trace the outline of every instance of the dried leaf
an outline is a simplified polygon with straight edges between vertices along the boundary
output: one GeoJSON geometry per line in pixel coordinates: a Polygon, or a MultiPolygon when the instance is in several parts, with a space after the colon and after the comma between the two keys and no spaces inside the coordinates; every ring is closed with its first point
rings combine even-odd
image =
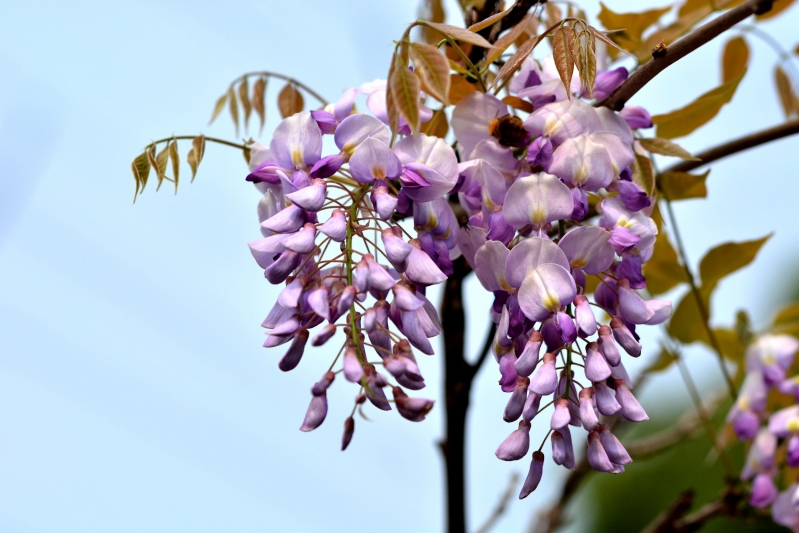
{"type": "Polygon", "coordinates": [[[559,22],[563,19],[562,13],[559,7],[554,4],[550,2],[545,3],[545,8],[547,24],[551,25],[555,24],[559,22]]]}
{"type": "Polygon", "coordinates": [[[632,53],[636,53],[640,47],[643,33],[660,19],[666,13],[671,10],[671,6],[649,10],[639,13],[615,13],[600,1],[601,9],[598,19],[607,30],[624,30],[610,34],[610,39],[614,41],[622,48],[632,53]]]}
{"type": "Polygon", "coordinates": [[[682,108],[669,113],[652,117],[653,122],[657,125],[657,136],[663,138],[670,139],[687,135],[708,122],[718,113],[723,106],[731,100],[743,76],[728,82],[713,90],[702,95],[693,102],[682,108]]]}
{"type": "Polygon", "coordinates": [[[502,98],[502,102],[514,108],[528,113],[532,113],[533,109],[533,105],[529,102],[518,97],[509,95],[502,98]]]}
{"type": "Polygon", "coordinates": [[[281,116],[284,119],[302,111],[304,107],[304,100],[301,93],[296,89],[292,83],[288,83],[280,92],[278,98],[278,105],[281,116]]]}
{"type": "Polygon", "coordinates": [[[781,104],[786,118],[790,117],[795,113],[799,112],[795,105],[796,101],[792,89],[790,81],[783,69],[779,65],[775,69],[775,82],[781,104]]]}
{"type": "Polygon", "coordinates": [[[253,87],[252,106],[258,115],[260,120],[260,127],[259,131],[263,131],[266,116],[265,101],[265,97],[267,82],[265,77],[260,77],[255,83],[253,87]]]}
{"type": "Polygon", "coordinates": [[[174,140],[169,143],[169,157],[171,161],[173,174],[173,178],[175,187],[175,193],[177,194],[179,178],[179,173],[180,163],[178,151],[177,141],[174,140]]]}
{"type": "Polygon", "coordinates": [[[168,144],[166,144],[162,150],[158,153],[155,159],[155,163],[154,167],[156,171],[158,179],[157,191],[162,184],[163,180],[166,179],[166,171],[168,163],[168,144]]]}
{"type": "Polygon", "coordinates": [[[468,30],[472,32],[477,32],[490,26],[497,22],[503,18],[513,9],[514,5],[511,6],[511,7],[499,13],[490,16],[468,27],[468,30]]]}
{"type": "Polygon", "coordinates": [[[546,35],[546,33],[528,39],[513,55],[512,55],[499,71],[495,80],[493,86],[515,71],[530,54],[537,45],[546,35]]]}
{"type": "Polygon", "coordinates": [[[449,102],[448,98],[450,87],[450,73],[449,62],[445,56],[434,46],[421,43],[411,43],[409,49],[410,55],[415,67],[415,72],[419,75],[424,91],[447,106],[449,102]]]}
{"type": "Polygon", "coordinates": [[[245,132],[248,128],[248,124],[252,110],[252,106],[249,97],[249,84],[248,79],[249,78],[245,77],[239,85],[238,90],[239,99],[241,103],[244,115],[245,132]]]}
{"type": "Polygon", "coordinates": [[[738,36],[733,38],[726,43],[723,54],[722,63],[722,82],[725,83],[742,76],[747,67],[749,56],[749,49],[743,37],[738,36]]]}
{"type": "Polygon", "coordinates": [[[148,155],[145,151],[134,159],[131,165],[132,170],[136,184],[136,189],[134,197],[134,203],[139,192],[143,191],[146,185],[151,167],[150,166],[148,155]]]}
{"type": "Polygon", "coordinates": [[[419,95],[420,87],[419,78],[412,73],[403,65],[400,57],[395,57],[396,64],[389,79],[388,84],[393,103],[398,111],[405,119],[414,134],[419,131],[419,95]]]}
{"type": "Polygon", "coordinates": [[[433,28],[441,33],[459,41],[490,49],[492,46],[487,40],[480,35],[466,29],[442,23],[426,22],[426,25],[433,28]]]}
{"type": "Polygon", "coordinates": [[[474,84],[467,81],[464,77],[457,74],[451,74],[450,77],[449,101],[451,105],[456,105],[466,96],[478,90],[478,87],[474,84]]]}
{"type": "MultiPolygon", "coordinates": [[[[421,19],[436,23],[444,22],[446,14],[441,0],[425,0],[419,14],[421,19]]],[[[441,39],[440,34],[431,28],[423,26],[421,28],[425,41],[429,44],[436,45],[441,39]]]]}
{"type": "Polygon", "coordinates": [[[213,123],[218,116],[224,108],[228,95],[228,93],[225,93],[218,99],[215,105],[209,124],[213,123]]]}
{"type": "Polygon", "coordinates": [[[653,296],[667,292],[680,283],[687,281],[686,275],[684,270],[680,264],[676,253],[665,232],[661,231],[657,234],[652,257],[644,266],[644,274],[646,278],[647,289],[653,296]]]}
{"type": "Polygon", "coordinates": [[[671,201],[675,201],[696,198],[704,198],[707,196],[706,181],[710,171],[708,169],[704,174],[696,175],[684,172],[666,172],[659,176],[658,181],[658,185],[664,196],[671,201]]]}
{"type": "Polygon", "coordinates": [[[608,37],[606,33],[602,32],[591,26],[588,26],[589,31],[591,31],[595,38],[601,41],[611,48],[628,55],[632,56],[633,54],[626,50],[622,48],[612,40],[608,37]]]}
{"type": "Polygon", "coordinates": [[[639,140],[641,146],[649,152],[662,155],[678,157],[685,160],[692,161],[699,161],[699,159],[695,158],[686,150],[679,145],[666,139],[658,138],[644,138],[639,140]]]}
{"type": "Polygon", "coordinates": [[[441,138],[445,138],[448,132],[448,128],[449,128],[446,114],[442,108],[434,112],[430,120],[423,124],[422,123],[421,132],[427,135],[435,136],[441,138]]]}
{"type": "Polygon", "coordinates": [[[502,35],[495,43],[493,48],[489,51],[486,60],[487,64],[491,64],[504,53],[510,45],[514,43],[519,36],[524,33],[530,22],[535,17],[531,14],[524,17],[524,19],[514,26],[507,32],[502,35]]]}
{"type": "Polygon", "coordinates": [[[795,0],[775,0],[772,5],[771,9],[765,13],[755,16],[756,20],[760,21],[769,19],[774,17],[778,15],[783,11],[789,8],[793,4],[795,0]]]}
{"type": "Polygon", "coordinates": [[[570,87],[575,65],[575,50],[573,47],[576,42],[575,30],[569,26],[563,24],[555,31],[552,44],[553,54],[553,58],[560,78],[564,86],[568,98],[570,99],[571,95],[570,87]]]}
{"type": "Polygon", "coordinates": [[[700,262],[699,271],[702,282],[702,293],[708,298],[721,279],[735,272],[751,263],[760,249],[771,236],[772,233],[762,238],[751,241],[725,243],[715,247],[706,253],[700,262]]]}
{"type": "Polygon", "coordinates": [[[595,40],[592,34],[588,29],[583,29],[578,34],[575,30],[576,45],[572,50],[576,50],[577,56],[576,65],[580,74],[581,88],[581,93],[586,94],[593,98],[593,87],[596,76],[595,40]]]}
{"type": "Polygon", "coordinates": [[[654,197],[656,188],[653,164],[649,157],[640,154],[635,152],[635,159],[632,170],[632,180],[647,193],[647,196],[654,197]]]}
{"type": "Polygon", "coordinates": [[[678,357],[662,345],[661,350],[657,357],[643,372],[647,374],[663,371],[669,368],[672,364],[678,360],[678,357]]]}
{"type": "Polygon", "coordinates": [[[235,126],[236,135],[238,135],[239,127],[239,114],[237,101],[235,93],[233,87],[231,86],[228,92],[228,96],[229,110],[233,121],[235,126]]]}
{"type": "Polygon", "coordinates": [[[192,149],[188,152],[187,161],[192,171],[192,176],[191,181],[193,182],[198,168],[204,154],[205,144],[205,138],[203,135],[199,135],[192,140],[192,149]]]}

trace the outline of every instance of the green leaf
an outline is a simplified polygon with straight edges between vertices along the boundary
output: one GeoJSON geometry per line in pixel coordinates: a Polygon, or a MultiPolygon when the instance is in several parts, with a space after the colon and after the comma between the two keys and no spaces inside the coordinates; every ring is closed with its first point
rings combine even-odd
{"type": "Polygon", "coordinates": [[[677,254],[665,233],[666,232],[660,231],[657,236],[654,247],[652,258],[644,265],[644,274],[646,278],[647,289],[653,295],[663,294],[678,284],[687,281],[685,272],[678,260],[677,254]]]}
{"type": "Polygon", "coordinates": [[[218,116],[224,108],[228,96],[227,92],[218,99],[215,105],[209,124],[213,123],[218,116]]]}
{"type": "Polygon", "coordinates": [[[667,369],[678,360],[678,357],[664,346],[661,346],[661,350],[657,357],[643,372],[646,374],[654,373],[663,371],[667,369]]]}
{"type": "Polygon", "coordinates": [[[424,91],[447,106],[449,102],[448,98],[450,87],[450,73],[449,62],[445,55],[434,46],[422,43],[411,43],[409,49],[410,55],[416,68],[415,72],[419,75],[424,91]]]}
{"type": "Polygon", "coordinates": [[[396,109],[406,120],[413,133],[419,132],[419,97],[420,85],[419,78],[409,71],[404,64],[400,56],[395,56],[395,65],[392,71],[388,83],[392,98],[393,103],[396,107],[396,109]]]}
{"type": "Polygon", "coordinates": [[[136,157],[132,163],[131,166],[134,177],[136,181],[136,189],[134,197],[134,204],[137,197],[138,193],[143,191],[146,185],[150,170],[150,165],[148,155],[145,151],[143,153],[136,157]]]}
{"type": "Polygon", "coordinates": [[[678,157],[685,160],[694,161],[699,161],[699,159],[693,156],[686,150],[679,145],[666,139],[658,138],[644,138],[638,140],[641,144],[648,152],[662,155],[678,157]]]}
{"type": "Polygon", "coordinates": [[[228,96],[229,110],[233,121],[235,126],[236,135],[238,136],[239,126],[239,114],[237,101],[235,93],[233,87],[231,86],[228,92],[228,96]]]}
{"type": "Polygon", "coordinates": [[[169,157],[171,161],[172,165],[173,176],[175,187],[175,194],[177,194],[179,178],[179,173],[180,163],[177,143],[174,139],[169,145],[169,157]]]}
{"type": "Polygon", "coordinates": [[[652,117],[653,122],[657,125],[657,136],[663,138],[670,139],[687,135],[708,122],[717,114],[723,106],[731,100],[743,76],[737,78],[728,82],[713,90],[702,95],[693,102],[682,108],[668,113],[652,117]]]}
{"type": "Polygon", "coordinates": [[[742,76],[747,68],[749,56],[749,49],[743,37],[738,36],[729,40],[725,46],[722,58],[722,82],[728,82],[742,76]]]}
{"type": "Polygon", "coordinates": [[[191,181],[193,182],[198,168],[204,154],[205,144],[205,139],[203,135],[199,135],[192,140],[192,148],[188,154],[187,161],[192,171],[192,177],[191,181]]]}
{"type": "Polygon", "coordinates": [[[730,242],[722,244],[713,248],[705,254],[700,263],[699,270],[702,282],[702,291],[708,298],[715,288],[720,280],[746,266],[753,261],[760,249],[771,236],[772,233],[760,239],[741,242],[730,242]]]}
{"type": "Polygon", "coordinates": [[[664,195],[668,200],[673,201],[695,198],[703,198],[707,197],[706,181],[710,171],[709,169],[702,174],[696,175],[684,172],[664,172],[658,179],[658,186],[664,195]]]}

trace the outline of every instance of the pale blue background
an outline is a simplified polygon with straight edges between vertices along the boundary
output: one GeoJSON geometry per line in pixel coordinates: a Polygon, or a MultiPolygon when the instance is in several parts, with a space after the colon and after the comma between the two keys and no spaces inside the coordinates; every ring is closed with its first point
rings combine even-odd
{"type": "MultiPolygon", "coordinates": [[[[130,161],[148,141],[173,134],[203,133],[233,138],[228,117],[206,126],[214,100],[239,73],[263,68],[295,75],[333,100],[347,87],[385,75],[394,40],[416,16],[416,1],[60,2],[0,2],[0,532],[123,531],[441,531],[442,523],[441,465],[436,443],[441,435],[442,411],[438,405],[424,424],[412,424],[391,413],[368,412],[375,422],[358,421],[355,439],[346,454],[338,451],[341,426],[355,390],[337,383],[332,389],[329,421],[312,435],[297,431],[309,400],[308,388],[327,367],[329,349],[309,353],[296,371],[285,376],[275,366],[282,350],[264,351],[260,324],[276,294],[250,256],[245,243],[259,236],[255,211],[258,194],[242,180],[247,170],[239,153],[210,144],[195,184],[184,183],[178,195],[149,188],[134,206],[130,161]]],[[[785,298],[783,281],[795,278],[799,233],[795,213],[799,139],[794,138],[717,164],[708,182],[710,200],[686,202],[677,207],[694,265],[707,247],[725,240],[755,238],[777,230],[754,266],[722,283],[715,304],[719,323],[729,323],[738,307],[747,304],[758,324],[765,324],[775,301],[785,298]]],[[[495,387],[496,370],[483,371],[473,396],[469,450],[469,517],[475,529],[489,513],[512,471],[524,472],[528,465],[500,463],[492,453],[511,428],[500,419],[506,397],[495,387]]],[[[752,67],[734,100],[715,122],[680,142],[693,151],[782,120],[772,85],[773,51],[754,41],[752,67]]],[[[676,108],[718,84],[719,40],[668,70],[635,98],[655,114],[676,108]]],[[[512,505],[496,530],[521,531],[552,494],[562,473],[548,463],[545,481],[532,498],[512,505]]],[[[481,343],[487,299],[471,282],[469,342],[474,350],[481,343]]],[[[712,388],[717,370],[707,351],[689,351],[699,381],[712,388]]],[[[797,8],[767,27],[787,46],[794,47],[797,8]]],[[[422,361],[431,396],[440,395],[440,359],[436,356],[422,361]]],[[[643,399],[651,413],[665,407],[653,389],[643,399]]],[[[609,1],[617,10],[638,9],[643,2],[609,1]]],[[[678,378],[669,371],[663,385],[682,392],[678,378]]],[[[650,357],[655,348],[653,336],[647,337],[650,357]]],[[[274,127],[275,108],[266,131],[274,127]]]]}

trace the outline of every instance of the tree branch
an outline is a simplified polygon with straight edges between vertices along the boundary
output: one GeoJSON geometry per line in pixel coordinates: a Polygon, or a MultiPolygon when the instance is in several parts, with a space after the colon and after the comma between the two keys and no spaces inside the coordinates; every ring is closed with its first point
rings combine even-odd
{"type": "Polygon", "coordinates": [[[597,105],[608,107],[616,111],[622,110],[626,102],[658,74],[669,66],[710,41],[722,33],[753,14],[763,14],[771,9],[773,0],[749,0],[743,4],[728,11],[704,25],[696,29],[689,34],[668,47],[665,51],[653,55],[652,59],[638,69],[617,89],[597,105]]]}
{"type": "Polygon", "coordinates": [[[748,149],[776,140],[799,133],[799,120],[795,120],[742,137],[704,151],[696,155],[699,161],[684,161],[669,168],[664,172],[687,172],[706,165],[712,162],[748,149]]]}
{"type": "Polygon", "coordinates": [[[492,321],[491,325],[487,333],[482,347],[477,359],[475,361],[471,366],[473,376],[477,373],[491,351],[492,346],[497,329],[497,325],[492,321]]]}
{"type": "Polygon", "coordinates": [[[517,472],[513,472],[509,480],[508,486],[500,498],[495,509],[476,533],[487,533],[505,512],[515,492],[515,490],[519,480],[519,476],[517,472]]]}

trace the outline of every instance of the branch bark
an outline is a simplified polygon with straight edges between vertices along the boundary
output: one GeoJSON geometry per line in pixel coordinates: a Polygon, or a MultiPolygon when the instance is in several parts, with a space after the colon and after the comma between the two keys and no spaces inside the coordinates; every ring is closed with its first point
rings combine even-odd
{"type": "Polygon", "coordinates": [[[799,133],[799,120],[795,120],[736,139],[704,151],[696,155],[699,161],[684,161],[669,168],[663,172],[688,172],[728,156],[759,146],[763,144],[799,133]]]}
{"type": "Polygon", "coordinates": [[[749,0],[743,4],[728,11],[693,31],[689,34],[668,47],[665,51],[653,56],[647,63],[640,67],[618,88],[606,98],[598,103],[599,106],[605,106],[617,111],[621,110],[626,102],[657,75],[669,66],[697,49],[733,26],[752,15],[765,13],[771,9],[773,0],[749,0]]]}

